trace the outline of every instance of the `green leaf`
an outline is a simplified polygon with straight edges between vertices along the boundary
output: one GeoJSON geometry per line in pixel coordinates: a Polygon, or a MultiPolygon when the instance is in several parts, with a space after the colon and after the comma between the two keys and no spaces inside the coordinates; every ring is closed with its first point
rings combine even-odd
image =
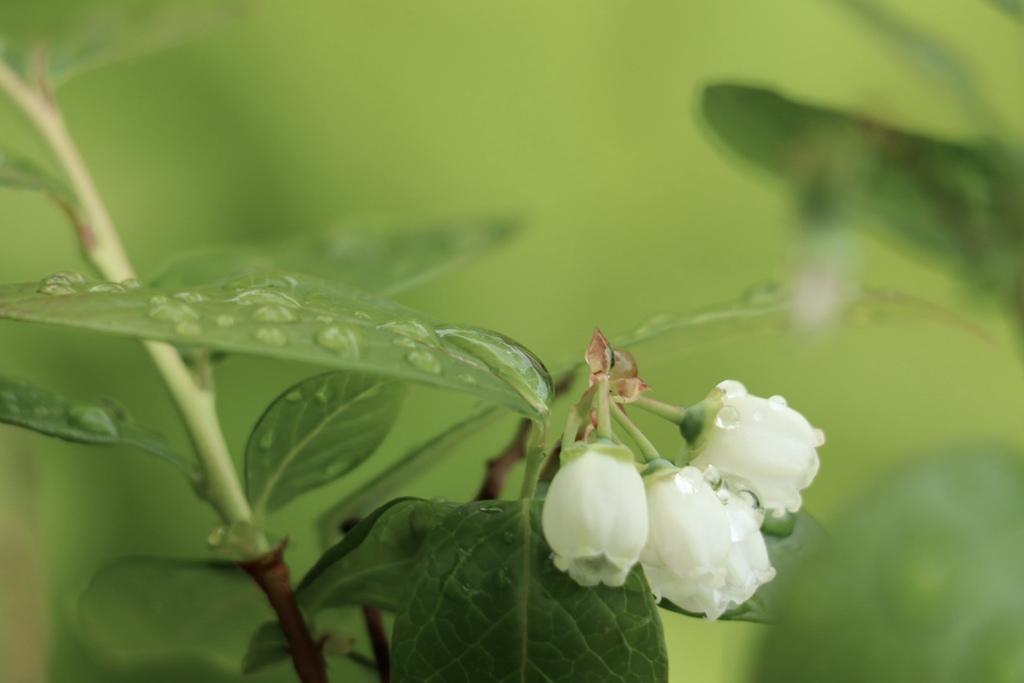
{"type": "Polygon", "coordinates": [[[380,297],[317,278],[276,271],[267,271],[186,289],[129,288],[118,284],[71,281],[65,276],[56,285],[48,279],[41,284],[0,285],[0,318],[46,323],[104,333],[310,363],[377,374],[460,391],[536,419],[546,417],[553,394],[547,369],[528,350],[497,334],[470,327],[438,323],[425,316],[380,297]]]}
{"type": "Polygon", "coordinates": [[[171,46],[197,39],[241,17],[247,5],[243,2],[205,1],[200,2],[154,3],[135,3],[131,10],[125,7],[101,13],[92,13],[78,18],[77,24],[57,31],[40,42],[10,42],[0,45],[0,56],[25,77],[35,78],[34,56],[39,50],[45,57],[46,76],[52,86],[60,85],[79,73],[108,63],[162,50],[171,46]]]}
{"type": "Polygon", "coordinates": [[[194,479],[195,469],[191,461],[177,452],[160,436],[133,423],[126,414],[110,406],[98,402],[73,401],[56,393],[41,389],[21,380],[0,377],[0,422],[13,425],[73,442],[97,445],[131,445],[144,450],[172,464],[194,479]]]}
{"type": "Polygon", "coordinates": [[[252,636],[245,654],[242,660],[242,673],[251,674],[287,660],[290,656],[286,639],[278,621],[274,619],[262,624],[252,636]]]}
{"type": "Polygon", "coordinates": [[[766,89],[730,84],[715,84],[704,90],[703,115],[721,141],[749,161],[788,180],[800,192],[820,193],[823,182],[834,201],[841,201],[881,221],[884,228],[913,245],[941,256],[982,288],[1008,291],[1014,280],[1021,244],[1020,223],[1021,210],[1014,163],[1005,151],[991,146],[977,147],[940,141],[905,132],[861,117],[792,101],[766,89]]]}
{"type": "Polygon", "coordinates": [[[265,597],[251,579],[234,564],[193,562],[156,558],[130,558],[120,560],[102,569],[94,575],[79,601],[79,623],[83,637],[115,664],[125,666],[156,660],[200,658],[225,671],[238,671],[253,630],[274,616],[265,597]]]}
{"type": "MultiPolygon", "coordinates": [[[[359,640],[350,634],[366,631],[361,608],[351,608],[344,610],[328,610],[317,615],[315,622],[307,618],[314,641],[322,644],[322,650],[325,655],[336,658],[328,664],[333,676],[338,676],[340,680],[353,681],[355,677],[376,683],[381,679],[375,667],[368,669],[364,664],[366,655],[354,649],[359,640]],[[340,657],[352,657],[355,661],[350,662],[343,676],[338,667],[344,666],[340,657]]],[[[286,639],[278,621],[273,619],[261,625],[253,635],[242,664],[242,671],[248,675],[288,660],[290,656],[286,639]]]]}
{"type": "Polygon", "coordinates": [[[540,501],[521,500],[512,502],[490,501],[466,504],[450,514],[428,538],[413,569],[394,627],[392,672],[395,683],[431,681],[435,683],[477,681],[632,681],[650,683],[668,680],[668,661],[658,612],[639,568],[633,572],[622,587],[583,588],[554,567],[540,529],[540,501]]]}
{"type": "Polygon", "coordinates": [[[328,608],[349,605],[366,605],[390,611],[396,610],[404,587],[424,539],[452,510],[450,505],[415,499],[398,499],[385,504],[351,530],[341,541],[327,550],[310,570],[296,589],[297,599],[304,610],[314,615],[328,608]]]}
{"type": "Polygon", "coordinates": [[[77,206],[77,201],[72,193],[65,184],[31,162],[10,153],[0,150],[0,186],[21,190],[42,193],[59,205],[68,210],[74,210],[77,206]]]}
{"type": "Polygon", "coordinates": [[[249,439],[246,449],[246,480],[248,497],[256,514],[276,510],[300,494],[336,480],[359,465],[376,451],[389,432],[408,393],[408,385],[402,382],[354,372],[337,372],[310,378],[292,387],[275,400],[259,420],[249,439]]]}
{"type": "Polygon", "coordinates": [[[164,287],[185,287],[210,282],[240,271],[252,269],[282,269],[342,282],[358,289],[389,295],[411,288],[461,266],[508,240],[516,231],[517,223],[506,219],[455,221],[397,229],[390,224],[383,229],[367,226],[365,221],[357,221],[326,234],[258,245],[245,244],[209,249],[177,258],[152,279],[154,285],[164,287]]]}
{"type": "Polygon", "coordinates": [[[1024,680],[1024,663],[1019,639],[1024,631],[1024,594],[1021,590],[1021,568],[1024,564],[1024,463],[1019,452],[975,441],[883,472],[835,515],[826,552],[804,566],[789,586],[784,622],[766,632],[759,660],[750,669],[756,682],[817,681],[892,683],[908,681],[981,681],[999,683],[1024,680]]]}
{"type": "Polygon", "coordinates": [[[1024,20],[1024,3],[1020,0],[989,0],[990,3],[1006,13],[1013,18],[1018,21],[1024,20]]]}
{"type": "Polygon", "coordinates": [[[463,420],[452,425],[423,443],[409,450],[397,464],[381,473],[322,514],[317,523],[321,540],[327,546],[337,537],[341,524],[348,520],[363,517],[399,488],[412,481],[447,455],[458,445],[504,416],[504,412],[492,406],[478,405],[476,409],[463,420]]]}
{"type": "MultiPolygon", "coordinates": [[[[801,511],[788,517],[784,533],[771,533],[767,529],[772,520],[766,521],[766,528],[762,530],[771,563],[777,573],[773,580],[761,586],[747,602],[725,611],[720,620],[744,621],[760,623],[776,623],[780,621],[784,610],[786,594],[795,577],[799,575],[802,566],[821,553],[827,538],[820,524],[805,512],[801,511]]],[[[697,618],[703,619],[705,615],[690,612],[679,607],[664,598],[658,605],[664,609],[697,618]]]]}

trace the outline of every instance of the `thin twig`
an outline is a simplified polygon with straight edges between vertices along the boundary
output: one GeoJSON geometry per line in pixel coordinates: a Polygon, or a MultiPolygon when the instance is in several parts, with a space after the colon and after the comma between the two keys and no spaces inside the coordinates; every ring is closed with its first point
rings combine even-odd
{"type": "Polygon", "coordinates": [[[285,543],[251,560],[242,561],[237,564],[250,575],[263,591],[275,613],[287,641],[294,668],[302,683],[327,683],[326,666],[320,647],[314,642],[297,602],[292,588],[289,569],[283,558],[285,543]]]}
{"type": "Polygon", "coordinates": [[[390,655],[388,637],[381,613],[378,609],[365,605],[362,608],[375,659],[380,677],[381,683],[390,683],[390,655]]]}
{"type": "Polygon", "coordinates": [[[475,499],[478,501],[499,499],[508,476],[516,464],[526,456],[526,446],[532,427],[532,421],[528,419],[520,421],[519,426],[512,440],[502,453],[488,461],[485,479],[475,499]]]}

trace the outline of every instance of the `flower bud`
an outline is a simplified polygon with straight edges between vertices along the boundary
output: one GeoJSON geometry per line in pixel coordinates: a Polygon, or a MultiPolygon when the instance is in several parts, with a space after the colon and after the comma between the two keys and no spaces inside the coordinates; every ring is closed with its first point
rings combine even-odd
{"type": "Polygon", "coordinates": [[[809,485],[817,472],[819,463],[816,447],[824,443],[823,433],[813,428],[801,414],[789,408],[781,395],[765,399],[748,394],[741,383],[730,380],[717,385],[720,396],[713,397],[716,403],[721,402],[713,422],[695,449],[691,464],[701,467],[711,465],[727,477],[737,477],[750,482],[766,509],[778,511],[784,510],[797,511],[802,501],[799,491],[809,485]]]}
{"type": "Polygon", "coordinates": [[[554,552],[554,565],[583,586],[592,586],[602,583],[612,586],[622,585],[629,571],[638,560],[648,535],[648,523],[644,484],[629,449],[612,443],[597,443],[562,454],[562,466],[550,484],[542,512],[542,526],[545,538],[554,552]]]}

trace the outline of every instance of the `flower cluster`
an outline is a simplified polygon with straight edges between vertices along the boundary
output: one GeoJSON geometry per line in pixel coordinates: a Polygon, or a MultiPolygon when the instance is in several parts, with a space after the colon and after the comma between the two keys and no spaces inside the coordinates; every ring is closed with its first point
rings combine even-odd
{"type": "Polygon", "coordinates": [[[582,585],[622,585],[633,566],[640,561],[655,598],[666,599],[683,609],[716,619],[728,609],[749,600],[759,586],[775,577],[760,528],[765,515],[796,511],[801,505],[800,490],[808,486],[819,468],[816,448],[823,443],[823,435],[779,396],[766,399],[750,395],[738,381],[721,382],[706,400],[689,410],[681,428],[689,444],[682,467],[657,458],[645,465],[637,464],[629,448],[599,439],[567,449],[562,456],[562,466],[550,484],[542,517],[544,534],[554,553],[554,564],[582,585]]]}

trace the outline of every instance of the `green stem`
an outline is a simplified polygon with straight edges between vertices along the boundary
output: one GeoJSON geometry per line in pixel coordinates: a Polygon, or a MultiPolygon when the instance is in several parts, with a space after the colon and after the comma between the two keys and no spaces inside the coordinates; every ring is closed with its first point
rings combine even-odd
{"type": "Polygon", "coordinates": [[[611,413],[610,406],[611,402],[608,377],[597,380],[596,385],[597,393],[596,397],[597,407],[597,423],[595,433],[600,438],[607,439],[611,439],[613,435],[611,420],[611,413]]]}
{"type": "Polygon", "coordinates": [[[532,498],[535,494],[540,474],[547,457],[544,447],[547,435],[547,424],[535,422],[531,426],[531,433],[526,446],[525,469],[520,494],[521,499],[532,498]]]}
{"type": "Polygon", "coordinates": [[[617,408],[611,411],[612,417],[624,430],[637,445],[645,462],[649,462],[661,457],[653,443],[643,434],[637,426],[622,410],[617,408]]]}
{"type": "Polygon", "coordinates": [[[675,424],[680,426],[685,416],[686,408],[669,404],[644,396],[640,396],[629,404],[675,424]]]}
{"type": "MultiPolygon", "coordinates": [[[[88,261],[108,280],[118,281],[134,278],[135,273],[96,186],[66,126],[59,110],[44,87],[34,87],[20,78],[7,64],[0,60],[0,86],[37,130],[64,171],[82,205],[87,225],[77,226],[81,248],[88,261]]],[[[175,349],[167,344],[147,341],[143,344],[164,380],[188,428],[204,473],[205,495],[226,523],[250,522],[252,514],[233,464],[217,418],[213,391],[199,385],[175,349]]]]}

